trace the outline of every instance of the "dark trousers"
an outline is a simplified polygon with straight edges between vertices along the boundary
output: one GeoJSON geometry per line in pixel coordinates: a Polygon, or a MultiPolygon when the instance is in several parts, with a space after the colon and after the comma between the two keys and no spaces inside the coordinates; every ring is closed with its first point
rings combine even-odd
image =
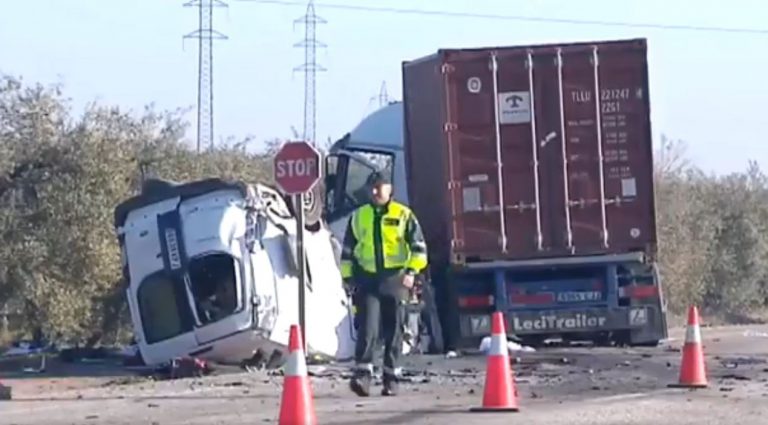
{"type": "Polygon", "coordinates": [[[373,370],[373,357],[381,336],[384,341],[383,371],[385,376],[394,377],[398,376],[399,358],[402,350],[403,338],[403,327],[405,311],[403,294],[408,291],[394,290],[388,290],[398,284],[402,277],[395,275],[376,282],[368,281],[366,285],[362,286],[358,301],[358,312],[359,324],[357,336],[355,355],[356,365],[359,371],[370,374],[373,370]]]}

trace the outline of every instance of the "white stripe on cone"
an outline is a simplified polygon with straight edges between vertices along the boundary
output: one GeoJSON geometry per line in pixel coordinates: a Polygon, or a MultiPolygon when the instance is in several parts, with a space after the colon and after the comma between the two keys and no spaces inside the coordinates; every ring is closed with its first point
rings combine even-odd
{"type": "Polygon", "coordinates": [[[491,344],[488,353],[491,356],[508,355],[508,351],[506,335],[491,335],[491,344]]]}
{"type": "Polygon", "coordinates": [[[285,376],[298,376],[303,377],[308,375],[307,368],[304,356],[302,350],[298,350],[289,354],[286,365],[285,370],[285,376]]]}
{"type": "Polygon", "coordinates": [[[689,325],[686,330],[685,342],[686,344],[691,343],[701,343],[701,336],[700,327],[696,325],[689,325]]]}

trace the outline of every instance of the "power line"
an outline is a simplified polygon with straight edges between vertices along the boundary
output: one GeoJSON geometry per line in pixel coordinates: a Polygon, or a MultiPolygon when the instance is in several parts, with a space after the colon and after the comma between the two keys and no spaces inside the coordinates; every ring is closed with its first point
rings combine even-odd
{"type": "Polygon", "coordinates": [[[305,38],[293,46],[304,48],[305,60],[303,64],[293,70],[304,72],[305,78],[305,99],[304,106],[303,139],[315,146],[316,142],[316,81],[317,73],[327,70],[316,62],[316,51],[318,47],[326,47],[325,44],[317,40],[316,35],[316,25],[328,22],[315,14],[314,4],[314,0],[310,0],[307,5],[306,14],[294,21],[294,24],[300,23],[305,26],[305,38]]]}
{"type": "Polygon", "coordinates": [[[213,120],[213,40],[226,40],[227,36],[213,29],[213,7],[229,7],[222,0],[193,0],[184,4],[185,7],[197,7],[199,16],[198,29],[184,36],[184,39],[192,38],[199,40],[198,55],[198,88],[197,111],[197,151],[200,152],[201,146],[206,145],[213,148],[214,139],[213,120]]]}
{"type": "MultiPolygon", "coordinates": [[[[768,35],[768,29],[686,25],[682,24],[667,24],[593,20],[587,20],[560,18],[551,18],[532,16],[493,14],[420,9],[399,8],[380,6],[366,6],[332,3],[321,3],[322,8],[378,13],[406,14],[441,17],[497,20],[535,22],[577,25],[608,26],[617,27],[691,31],[703,32],[738,33],[747,34],[768,35]]],[[[303,2],[291,0],[238,0],[236,1],[287,6],[303,6],[303,2]]]]}

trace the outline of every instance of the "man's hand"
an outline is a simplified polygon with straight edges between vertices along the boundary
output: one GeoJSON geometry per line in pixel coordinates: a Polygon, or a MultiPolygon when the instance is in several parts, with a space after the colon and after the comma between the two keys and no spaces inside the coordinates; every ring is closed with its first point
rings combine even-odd
{"type": "Polygon", "coordinates": [[[414,285],[415,277],[413,274],[409,273],[405,273],[403,276],[402,285],[409,289],[412,289],[414,285]]]}

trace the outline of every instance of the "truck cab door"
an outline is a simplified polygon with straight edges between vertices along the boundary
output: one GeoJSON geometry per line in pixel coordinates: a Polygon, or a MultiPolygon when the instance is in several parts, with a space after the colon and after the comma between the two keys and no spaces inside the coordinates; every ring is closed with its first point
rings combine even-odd
{"type": "Polygon", "coordinates": [[[327,168],[329,174],[333,172],[333,177],[329,179],[332,185],[326,185],[326,207],[325,216],[333,235],[338,239],[342,241],[349,215],[356,209],[369,201],[370,191],[367,185],[368,177],[375,172],[385,172],[393,179],[394,159],[393,152],[377,151],[366,149],[341,149],[327,156],[327,161],[333,161],[333,168],[327,168]]]}

